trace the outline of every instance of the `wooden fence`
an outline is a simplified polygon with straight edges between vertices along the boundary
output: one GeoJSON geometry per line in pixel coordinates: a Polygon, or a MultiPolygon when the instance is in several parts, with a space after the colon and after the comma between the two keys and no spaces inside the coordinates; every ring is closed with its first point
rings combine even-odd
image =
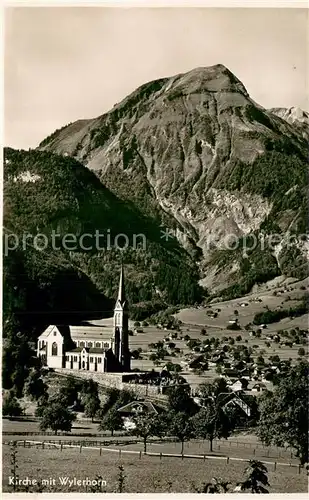
{"type": "MultiPolygon", "coordinates": [[[[178,454],[157,452],[147,452],[131,450],[126,450],[111,448],[109,447],[105,448],[106,444],[101,442],[94,441],[90,442],[80,441],[82,442],[72,441],[51,440],[45,441],[16,440],[12,441],[6,441],[2,444],[11,446],[14,442],[18,446],[26,448],[33,448],[45,450],[48,449],[58,449],[61,453],[64,448],[73,448],[78,449],[80,454],[84,450],[90,449],[99,451],[99,456],[101,456],[103,451],[113,452],[118,454],[119,460],[125,454],[131,454],[138,455],[139,459],[141,460],[143,456],[154,456],[159,457],[161,461],[164,457],[177,458],[184,460],[188,458],[193,459],[199,459],[204,461],[213,460],[224,461],[227,465],[233,461],[236,461],[248,463],[248,459],[238,457],[220,456],[201,454],[178,454]]],[[[307,469],[299,464],[268,461],[263,461],[264,465],[273,465],[273,471],[276,471],[278,465],[297,469],[299,475],[302,471],[307,473],[307,469]]],[[[110,441],[107,443],[117,445],[115,442],[111,443],[110,441]]]]}
{"type": "MultiPolygon", "coordinates": [[[[17,431],[14,430],[10,431],[3,431],[2,434],[7,436],[11,435],[22,436],[55,436],[55,432],[51,431],[17,431]]],[[[58,431],[57,435],[62,436],[66,436],[89,437],[111,437],[111,432],[107,431],[104,431],[100,433],[84,433],[68,432],[58,431]]],[[[129,435],[125,432],[120,432],[119,431],[115,432],[115,436],[126,436],[129,435]]]]}
{"type": "MultiPolygon", "coordinates": [[[[235,440],[221,440],[215,439],[213,442],[213,446],[219,451],[221,447],[238,448],[251,449],[254,455],[256,450],[265,450],[269,457],[270,455],[270,448],[260,443],[251,443],[235,440]]],[[[98,433],[88,433],[66,432],[58,431],[57,436],[79,437],[86,438],[98,438],[111,437],[110,431],[98,433]]],[[[8,436],[55,436],[55,432],[49,431],[3,431],[1,435],[8,436]]],[[[283,453],[289,453],[292,459],[293,455],[293,451],[290,447],[282,448],[273,446],[271,448],[277,452],[278,457],[282,456],[283,453]]],[[[159,441],[178,442],[177,438],[171,436],[163,438],[150,438],[148,442],[155,441],[159,441]]],[[[126,432],[116,431],[114,437],[120,436],[118,437],[131,436],[126,432]]],[[[187,443],[187,446],[194,442],[194,439],[187,443]]],[[[137,438],[134,442],[138,442],[142,441],[137,438]]],[[[124,442],[128,444],[129,440],[124,442]]]]}

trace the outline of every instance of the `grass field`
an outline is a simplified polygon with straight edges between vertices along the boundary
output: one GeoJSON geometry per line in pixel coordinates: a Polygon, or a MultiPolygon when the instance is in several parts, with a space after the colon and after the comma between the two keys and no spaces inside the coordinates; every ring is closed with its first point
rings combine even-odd
{"type": "MultiPolygon", "coordinates": [[[[123,455],[120,461],[117,454],[103,451],[100,457],[97,450],[83,450],[81,455],[78,449],[50,450],[51,449],[39,450],[18,447],[17,457],[18,463],[18,473],[20,479],[27,477],[38,480],[51,478],[55,480],[56,485],[47,487],[44,491],[49,492],[61,491],[66,492],[72,491],[86,492],[91,490],[78,486],[66,487],[59,484],[59,476],[66,476],[83,480],[87,477],[94,480],[96,476],[101,476],[106,482],[105,492],[116,492],[118,483],[117,478],[119,465],[123,465],[125,477],[124,492],[140,493],[163,492],[178,492],[185,493],[194,492],[193,484],[199,488],[203,482],[210,482],[213,477],[222,478],[231,482],[234,487],[238,481],[242,480],[245,463],[231,463],[227,464],[212,460],[183,459],[166,457],[161,458],[144,456],[140,460],[138,455],[123,455]]],[[[271,493],[294,493],[307,491],[307,476],[303,471],[299,475],[296,468],[279,466],[275,472],[269,467],[268,475],[271,493]]],[[[12,487],[7,486],[10,473],[10,448],[6,444],[3,448],[3,492],[12,491],[12,487]]]]}
{"type": "MultiPolygon", "coordinates": [[[[2,436],[4,441],[21,440],[48,441],[48,440],[81,442],[94,441],[110,442],[110,448],[120,448],[114,443],[119,440],[123,443],[127,441],[138,440],[134,436],[126,435],[116,432],[113,438],[109,433],[104,433],[102,436],[88,437],[82,435],[86,433],[98,434],[98,423],[75,422],[72,429],[73,434],[65,436],[60,435],[54,436],[37,435],[31,436],[14,434],[14,432],[39,432],[39,423],[28,421],[20,422],[3,419],[3,431],[11,434],[2,436]]],[[[298,464],[298,460],[289,449],[278,448],[274,446],[264,447],[255,434],[244,432],[232,436],[226,440],[214,440],[213,447],[215,456],[238,457],[248,459],[256,458],[260,460],[284,462],[294,464],[298,464]]],[[[156,440],[156,442],[150,442],[147,447],[149,452],[179,454],[181,449],[181,443],[175,442],[169,442],[156,440]]],[[[193,440],[184,444],[184,453],[201,455],[205,454],[209,455],[209,441],[193,440]]],[[[135,444],[121,444],[121,450],[125,449],[137,451],[143,450],[143,446],[140,441],[135,444]]]]}

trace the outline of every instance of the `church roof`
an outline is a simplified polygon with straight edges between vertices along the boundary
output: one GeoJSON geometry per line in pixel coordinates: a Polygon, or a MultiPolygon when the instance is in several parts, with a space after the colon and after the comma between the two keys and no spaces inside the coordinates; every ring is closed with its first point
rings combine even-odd
{"type": "Polygon", "coordinates": [[[45,337],[44,338],[49,336],[49,335],[52,331],[54,329],[55,325],[49,325],[42,333],[39,338],[45,337]]]}
{"type": "Polygon", "coordinates": [[[69,326],[71,336],[72,340],[77,339],[81,340],[85,338],[88,340],[110,340],[114,333],[113,327],[100,326],[88,325],[86,326],[82,325],[76,326],[69,326]]]}
{"type": "Polygon", "coordinates": [[[99,325],[101,326],[89,325],[78,325],[74,326],[68,325],[49,325],[45,330],[40,336],[39,338],[47,338],[56,326],[56,327],[64,338],[66,336],[69,334],[73,340],[80,340],[84,339],[91,340],[110,340],[114,333],[114,330],[112,326],[107,326],[99,325]]]}

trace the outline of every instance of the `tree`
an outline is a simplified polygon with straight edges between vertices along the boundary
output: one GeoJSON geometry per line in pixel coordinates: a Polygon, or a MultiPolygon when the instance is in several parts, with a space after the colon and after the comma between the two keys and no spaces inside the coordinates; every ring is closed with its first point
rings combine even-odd
{"type": "Polygon", "coordinates": [[[139,415],[135,416],[133,420],[136,428],[132,429],[133,434],[143,439],[144,447],[144,453],[148,452],[147,451],[147,439],[152,436],[160,436],[163,431],[163,422],[161,418],[157,415],[155,415],[149,413],[145,413],[147,414],[139,415]]]}
{"type": "Polygon", "coordinates": [[[299,347],[298,354],[300,356],[305,356],[305,349],[301,347],[300,349],[299,347]]]}
{"type": "Polygon", "coordinates": [[[25,383],[30,373],[31,367],[38,365],[38,359],[35,354],[35,352],[30,346],[29,342],[18,333],[14,337],[10,338],[4,349],[3,356],[3,387],[6,389],[14,389],[17,397],[22,397],[25,383]]]}
{"type": "Polygon", "coordinates": [[[44,395],[40,397],[37,401],[37,407],[35,411],[35,416],[40,417],[42,417],[42,415],[48,403],[49,396],[48,393],[45,393],[44,395]]]}
{"type": "MultiPolygon", "coordinates": [[[[88,380],[84,380],[82,384],[80,393],[81,401],[84,406],[85,415],[93,420],[96,415],[100,409],[100,400],[98,392],[98,383],[91,379],[88,380]]],[[[77,399],[77,394],[76,397],[77,399]]]]}
{"type": "Polygon", "coordinates": [[[81,383],[72,376],[67,376],[64,380],[61,385],[58,392],[55,397],[64,407],[73,405],[77,401],[78,397],[78,393],[81,388],[81,383]]]}
{"type": "Polygon", "coordinates": [[[255,460],[250,460],[248,465],[245,469],[244,473],[246,474],[245,480],[239,483],[236,489],[240,489],[241,491],[250,490],[251,493],[268,493],[268,490],[264,487],[269,485],[267,474],[268,470],[262,462],[255,460]]]}
{"type": "Polygon", "coordinates": [[[15,396],[13,391],[9,391],[8,395],[5,397],[3,403],[2,408],[2,412],[3,416],[8,416],[11,418],[15,416],[18,416],[22,414],[22,409],[16,397],[15,396]]]}
{"type": "Polygon", "coordinates": [[[176,374],[181,372],[182,370],[182,369],[181,365],[176,363],[168,362],[167,364],[166,362],[165,368],[167,371],[176,373],[176,374]]]}
{"type": "Polygon", "coordinates": [[[100,400],[98,396],[94,394],[90,394],[86,400],[84,404],[84,408],[86,417],[90,417],[92,419],[92,423],[94,418],[100,409],[100,400]]]}
{"type": "MultiPolygon", "coordinates": [[[[98,383],[96,382],[92,379],[88,379],[83,381],[80,389],[82,401],[88,398],[89,395],[93,395],[98,396],[98,383]]],[[[72,387],[76,388],[76,384],[74,382],[72,387]]],[[[71,380],[70,384],[71,386],[72,382],[71,380]]],[[[76,389],[79,389],[78,385],[76,389]]]]}
{"type": "Polygon", "coordinates": [[[156,353],[152,353],[151,355],[150,353],[149,360],[153,362],[154,362],[158,360],[157,354],[156,353]]]}
{"type": "Polygon", "coordinates": [[[25,393],[31,397],[32,399],[37,400],[43,396],[46,393],[47,389],[47,385],[46,385],[41,377],[41,372],[37,369],[33,369],[30,373],[25,385],[25,393]]]}
{"type": "Polygon", "coordinates": [[[184,442],[188,440],[195,435],[193,433],[193,428],[191,420],[186,413],[182,412],[169,412],[167,418],[168,426],[168,430],[169,434],[176,437],[181,443],[181,454],[183,454],[184,448],[184,442]]]}
{"type": "Polygon", "coordinates": [[[231,392],[227,384],[227,383],[226,379],[222,378],[215,378],[212,383],[206,383],[200,384],[198,388],[199,390],[199,394],[200,394],[202,398],[207,399],[207,398],[211,399],[216,398],[219,394],[224,393],[231,392]]]}
{"type": "Polygon", "coordinates": [[[198,407],[190,396],[190,392],[188,386],[177,385],[177,386],[169,388],[167,392],[168,397],[169,409],[175,412],[183,412],[189,415],[193,415],[198,409],[198,407]]]}
{"type": "Polygon", "coordinates": [[[274,444],[278,446],[285,446],[287,444],[295,449],[296,455],[300,459],[300,463],[303,464],[308,461],[308,405],[307,401],[308,393],[308,378],[309,366],[308,362],[302,361],[299,364],[292,368],[279,379],[273,393],[267,391],[259,398],[260,404],[259,409],[260,413],[260,417],[258,425],[258,434],[261,440],[267,445],[274,444]]]}
{"type": "Polygon", "coordinates": [[[206,407],[202,408],[192,419],[193,426],[195,435],[203,439],[208,439],[210,443],[210,451],[213,451],[213,440],[216,438],[227,438],[230,434],[232,430],[232,426],[230,421],[228,417],[224,412],[222,408],[217,404],[209,402],[206,407]]]}
{"type": "Polygon", "coordinates": [[[281,361],[279,356],[277,355],[273,355],[275,356],[270,356],[269,359],[272,363],[277,364],[281,363],[279,362],[281,361]]]}
{"type": "Polygon", "coordinates": [[[53,401],[43,410],[40,425],[40,429],[44,431],[48,428],[52,429],[55,433],[57,435],[58,430],[70,432],[72,427],[73,422],[76,418],[76,415],[63,406],[60,401],[53,401]]]}
{"type": "Polygon", "coordinates": [[[263,366],[265,365],[265,361],[263,357],[264,356],[259,355],[256,360],[256,363],[259,365],[263,366]]]}
{"type": "Polygon", "coordinates": [[[104,416],[101,422],[100,421],[99,429],[100,431],[105,430],[110,430],[112,437],[114,433],[114,431],[122,429],[123,423],[120,413],[114,408],[111,408],[104,416]]]}
{"type": "Polygon", "coordinates": [[[201,342],[197,339],[191,339],[187,341],[187,345],[190,350],[193,350],[193,348],[199,346],[201,342]]]}

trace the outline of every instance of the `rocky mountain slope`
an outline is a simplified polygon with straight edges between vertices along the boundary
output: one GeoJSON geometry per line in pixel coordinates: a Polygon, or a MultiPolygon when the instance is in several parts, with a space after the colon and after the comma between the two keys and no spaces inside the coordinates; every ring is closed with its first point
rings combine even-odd
{"type": "Polygon", "coordinates": [[[307,144],[301,127],[279,110],[267,110],[253,101],[242,83],[225,66],[217,65],[206,68],[197,68],[187,73],[147,83],[127,97],[106,114],[90,120],[80,120],[57,131],[40,144],[40,149],[75,157],[97,175],[104,185],[120,198],[131,202],[141,211],[169,228],[181,244],[200,262],[202,283],[214,291],[228,287],[228,293],[241,293],[249,290],[253,284],[283,273],[301,276],[306,272],[306,242],[297,237],[291,248],[287,243],[286,232],[305,233],[307,229],[307,144]],[[241,251],[244,236],[261,234],[261,230],[265,234],[280,233],[276,246],[262,250],[260,243],[250,252],[241,251]],[[236,252],[227,250],[227,241],[238,240],[236,252]]]}

